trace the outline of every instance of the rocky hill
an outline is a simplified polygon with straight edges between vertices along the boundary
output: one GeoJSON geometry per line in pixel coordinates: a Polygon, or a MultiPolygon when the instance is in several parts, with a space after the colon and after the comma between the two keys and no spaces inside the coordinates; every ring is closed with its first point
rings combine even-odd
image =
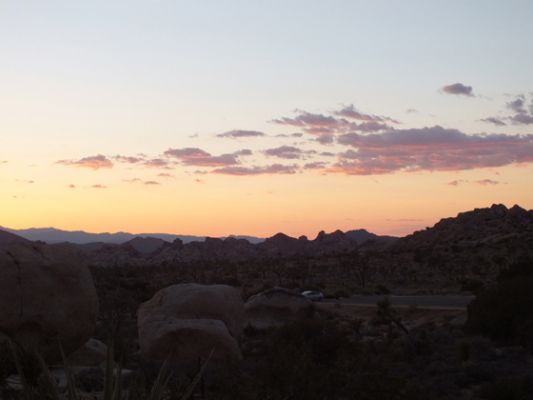
{"type": "Polygon", "coordinates": [[[528,211],[516,205],[509,209],[501,204],[495,204],[488,208],[475,209],[471,211],[460,213],[455,217],[443,219],[432,227],[422,231],[418,231],[399,240],[395,243],[394,248],[405,250],[410,248],[414,249],[423,247],[448,246],[453,244],[471,246],[490,243],[495,244],[504,241],[521,239],[528,240],[533,234],[533,210],[528,211]]]}
{"type": "Polygon", "coordinates": [[[516,261],[522,259],[533,259],[533,210],[526,210],[516,205],[510,208],[500,204],[495,204],[488,208],[482,208],[458,214],[456,217],[443,219],[432,227],[409,235],[394,242],[386,251],[388,262],[397,266],[397,276],[401,275],[406,279],[422,284],[432,283],[437,286],[466,286],[494,282],[498,275],[516,261]]]}

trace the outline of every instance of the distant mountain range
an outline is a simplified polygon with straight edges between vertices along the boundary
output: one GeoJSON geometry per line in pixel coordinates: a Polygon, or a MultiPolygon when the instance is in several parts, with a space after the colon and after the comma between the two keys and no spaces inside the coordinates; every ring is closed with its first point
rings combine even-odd
{"type": "MultiPolygon", "coordinates": [[[[110,233],[106,232],[102,233],[91,233],[83,231],[70,231],[53,228],[33,228],[16,230],[0,226],[0,230],[12,233],[29,240],[34,241],[40,241],[51,244],[67,242],[77,244],[102,243],[117,244],[121,244],[137,238],[149,238],[160,239],[166,242],[171,242],[178,239],[185,243],[197,241],[204,241],[206,237],[202,236],[186,235],[180,235],[161,233],[144,233],[134,234],[126,232],[122,232],[110,233]]],[[[230,237],[247,240],[251,243],[260,243],[265,239],[251,236],[235,236],[231,235],[230,237]]]]}
{"type": "Polygon", "coordinates": [[[342,258],[356,256],[360,265],[373,266],[366,273],[379,277],[380,282],[394,287],[410,285],[414,288],[429,288],[442,291],[495,282],[501,270],[522,259],[533,260],[533,210],[526,210],[518,206],[508,208],[498,203],[490,207],[471,210],[440,221],[432,227],[401,238],[375,235],[363,229],[343,232],[339,230],[329,233],[322,231],[312,240],[304,236],[293,237],[280,233],[264,239],[253,237],[238,237],[216,238],[179,235],[114,233],[94,234],[83,232],[68,232],[55,229],[5,230],[0,229],[0,247],[20,246],[45,247],[54,250],[73,249],[81,253],[88,264],[96,267],[198,265],[211,262],[223,263],[232,262],[277,264],[284,260],[342,258]],[[36,243],[28,240],[46,242],[50,244],[36,243]]]}
{"type": "Polygon", "coordinates": [[[247,236],[233,236],[222,238],[201,237],[186,235],[155,234],[105,233],[94,234],[81,231],[68,232],[52,228],[19,230],[5,229],[0,231],[0,240],[11,242],[16,239],[45,242],[52,247],[71,246],[83,252],[85,259],[92,265],[104,266],[117,265],[160,265],[177,262],[195,262],[203,260],[221,260],[242,261],[265,257],[312,256],[350,252],[362,245],[381,246],[393,243],[398,239],[390,236],[379,236],[362,229],[343,232],[339,230],[329,233],[322,231],[312,241],[305,236],[297,238],[280,233],[265,239],[247,236]]]}

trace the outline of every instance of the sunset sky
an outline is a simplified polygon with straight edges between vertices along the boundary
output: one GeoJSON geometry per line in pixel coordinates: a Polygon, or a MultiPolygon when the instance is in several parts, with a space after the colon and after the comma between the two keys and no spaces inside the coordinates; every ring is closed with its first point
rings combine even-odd
{"type": "Polygon", "coordinates": [[[21,228],[52,226],[68,230],[151,232],[220,236],[230,234],[269,236],[277,232],[314,237],[321,230],[365,228],[379,234],[405,235],[463,211],[498,203],[533,209],[533,0],[490,1],[342,1],[108,0],[84,1],[0,0],[0,227],[21,228]]]}

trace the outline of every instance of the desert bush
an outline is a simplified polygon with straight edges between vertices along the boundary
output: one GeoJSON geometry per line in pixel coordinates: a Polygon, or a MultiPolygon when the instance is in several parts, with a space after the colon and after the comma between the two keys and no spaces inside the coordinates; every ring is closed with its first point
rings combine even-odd
{"type": "Polygon", "coordinates": [[[531,313],[531,304],[533,304],[533,276],[528,277],[517,277],[501,282],[497,285],[478,294],[477,298],[468,306],[468,319],[464,329],[469,333],[487,335],[501,344],[520,345],[533,349],[533,313],[531,313]]]}
{"type": "Polygon", "coordinates": [[[533,392],[533,379],[525,377],[515,377],[511,378],[501,378],[493,382],[484,384],[480,391],[480,398],[488,400],[523,400],[530,399],[533,392]]]}

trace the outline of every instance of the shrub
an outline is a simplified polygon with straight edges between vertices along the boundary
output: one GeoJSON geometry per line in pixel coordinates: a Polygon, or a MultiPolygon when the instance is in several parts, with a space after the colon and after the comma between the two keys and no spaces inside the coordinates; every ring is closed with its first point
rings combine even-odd
{"type": "Polygon", "coordinates": [[[501,344],[516,345],[522,345],[533,350],[533,314],[530,309],[533,302],[533,276],[528,277],[517,277],[501,282],[496,286],[479,293],[477,297],[468,307],[468,318],[465,328],[466,332],[487,335],[501,344]]]}

